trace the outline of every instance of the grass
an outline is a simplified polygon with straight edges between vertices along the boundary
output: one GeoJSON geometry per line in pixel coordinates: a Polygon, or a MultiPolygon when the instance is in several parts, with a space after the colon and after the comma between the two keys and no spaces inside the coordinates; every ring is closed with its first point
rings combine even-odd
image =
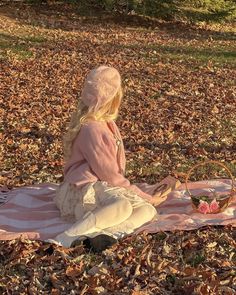
{"type": "Polygon", "coordinates": [[[186,5],[181,7],[181,13],[184,18],[191,21],[195,23],[200,22],[206,22],[210,23],[211,22],[217,22],[217,23],[226,21],[230,21],[235,20],[236,14],[236,10],[234,6],[230,9],[224,9],[212,11],[210,9],[202,8],[194,8],[186,5]]]}
{"type": "Polygon", "coordinates": [[[198,254],[195,255],[195,256],[190,259],[192,260],[189,260],[189,264],[193,267],[196,267],[203,262],[204,262],[205,258],[204,255],[198,254]]]}
{"type": "Polygon", "coordinates": [[[157,46],[159,47],[154,48],[160,52],[163,56],[168,57],[171,59],[183,59],[187,61],[189,59],[197,61],[201,63],[206,63],[210,61],[210,60],[218,64],[222,65],[227,63],[236,65],[236,52],[232,50],[225,50],[225,48],[204,48],[200,49],[192,46],[187,47],[179,46],[157,46]]]}
{"type": "Polygon", "coordinates": [[[152,63],[156,63],[160,60],[180,60],[184,62],[188,62],[193,61],[198,63],[202,65],[209,63],[209,61],[213,62],[217,66],[221,66],[228,65],[232,67],[236,66],[236,52],[234,48],[229,46],[226,47],[220,46],[200,48],[192,45],[188,46],[181,45],[174,43],[169,44],[171,45],[165,45],[157,44],[144,46],[140,45],[130,45],[126,46],[126,48],[138,50],[140,55],[144,58],[148,60],[152,63]]]}
{"type": "MultiPolygon", "coordinates": [[[[198,167],[196,167],[192,173],[191,173],[189,181],[197,181],[209,179],[220,178],[230,178],[230,177],[227,171],[222,167],[216,164],[206,164],[206,165],[198,167]]],[[[193,164],[192,160],[186,160],[184,164],[180,167],[177,169],[177,173],[184,173],[184,174],[188,173],[193,166],[193,164]]],[[[226,163],[225,165],[231,172],[234,176],[236,173],[236,163],[226,163]]]]}
{"type": "Polygon", "coordinates": [[[11,35],[6,33],[0,32],[0,59],[5,59],[10,57],[14,57],[20,60],[28,59],[29,58],[33,57],[33,53],[31,48],[42,43],[46,41],[45,37],[39,36],[21,36],[11,35]]]}
{"type": "MultiPolygon", "coordinates": [[[[173,1],[176,3],[165,3],[169,1],[156,1],[156,4],[152,4],[151,9],[147,4],[143,6],[139,6],[134,10],[141,15],[152,16],[158,19],[171,20],[175,19],[184,20],[193,23],[203,22],[212,23],[226,22],[235,20],[236,14],[236,7],[233,1],[227,5],[220,7],[216,4],[210,4],[207,6],[197,7],[196,5],[190,4],[186,1],[179,0],[181,1],[173,1]]],[[[88,16],[95,15],[99,12],[100,14],[103,13],[103,9],[94,3],[93,5],[88,1],[80,1],[81,3],[75,0],[70,1],[70,3],[74,7],[74,11],[79,12],[80,15],[88,16]]],[[[114,5],[111,0],[111,4],[107,6],[107,11],[111,12],[115,10],[127,13],[128,9],[127,8],[127,4],[124,3],[120,5],[114,5]]]]}
{"type": "Polygon", "coordinates": [[[134,172],[140,177],[141,177],[140,182],[142,178],[145,179],[149,178],[148,179],[150,183],[155,182],[156,178],[160,176],[161,175],[163,176],[165,173],[167,177],[167,174],[165,168],[161,164],[156,166],[152,165],[145,166],[137,160],[136,159],[133,161],[127,161],[126,170],[126,175],[127,177],[131,177],[134,172]]]}

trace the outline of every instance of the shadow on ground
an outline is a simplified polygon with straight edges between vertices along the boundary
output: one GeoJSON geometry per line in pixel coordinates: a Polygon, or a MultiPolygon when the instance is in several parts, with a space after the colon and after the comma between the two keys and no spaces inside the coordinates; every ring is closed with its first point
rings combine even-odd
{"type": "Polygon", "coordinates": [[[229,47],[218,47],[220,46],[215,47],[199,48],[195,46],[182,46],[173,42],[172,45],[166,45],[156,44],[143,46],[138,44],[130,45],[121,45],[122,48],[128,48],[136,50],[142,54],[144,59],[148,59],[152,63],[156,63],[160,57],[149,56],[149,51],[155,52],[162,57],[168,58],[174,60],[178,60],[182,59],[188,61],[194,60],[201,63],[206,63],[210,60],[221,65],[224,64],[228,64],[231,66],[236,65],[236,53],[233,47],[227,46],[229,47]]]}
{"type": "MultiPolygon", "coordinates": [[[[85,12],[80,10],[75,5],[63,4],[53,4],[49,5],[45,4],[37,5],[30,5],[22,3],[16,3],[12,4],[6,3],[0,6],[0,14],[7,16],[16,20],[23,25],[25,24],[50,29],[60,29],[64,31],[76,31],[88,29],[92,31],[97,27],[93,25],[101,25],[106,28],[110,26],[128,27],[139,30],[146,30],[151,31],[155,29],[159,29],[164,30],[170,34],[175,34],[177,33],[180,38],[187,39],[195,38],[200,40],[204,40],[210,37],[218,40],[227,41],[236,40],[236,35],[232,32],[222,32],[200,28],[192,22],[170,21],[169,22],[153,18],[136,15],[127,15],[119,13],[108,13],[101,11],[97,11],[90,10],[85,12]]],[[[197,14],[196,19],[202,20],[206,19],[213,20],[218,16],[212,14],[206,15],[206,13],[187,11],[186,14],[197,14]]]]}

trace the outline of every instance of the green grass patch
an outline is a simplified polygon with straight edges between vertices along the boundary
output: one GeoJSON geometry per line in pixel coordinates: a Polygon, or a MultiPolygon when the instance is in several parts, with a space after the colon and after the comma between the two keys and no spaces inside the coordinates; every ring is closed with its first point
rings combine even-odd
{"type": "Polygon", "coordinates": [[[46,41],[45,37],[39,36],[17,36],[4,33],[0,33],[0,59],[5,59],[10,57],[14,57],[18,59],[23,59],[21,60],[27,59],[33,57],[33,53],[31,50],[31,48],[46,41]]]}
{"type": "Polygon", "coordinates": [[[144,46],[138,44],[126,45],[120,45],[121,48],[125,48],[132,49],[138,52],[139,55],[150,62],[155,64],[162,59],[163,61],[170,60],[168,61],[176,60],[180,60],[187,63],[192,62],[196,62],[200,65],[204,65],[211,61],[216,66],[222,66],[226,65],[232,67],[236,67],[236,49],[232,46],[222,46],[216,45],[215,47],[212,43],[212,46],[204,47],[200,48],[192,45],[188,46],[177,44],[173,42],[173,43],[167,45],[157,44],[150,45],[144,46]]]}
{"type": "Polygon", "coordinates": [[[158,175],[164,172],[165,170],[161,164],[157,166],[144,166],[142,162],[140,162],[136,159],[132,161],[128,161],[127,164],[126,168],[127,174],[128,175],[132,174],[134,172],[139,175],[142,176],[147,176],[158,175]]]}
{"type": "MultiPolygon", "coordinates": [[[[189,182],[194,181],[200,181],[210,179],[216,179],[225,178],[229,179],[231,177],[230,176],[226,170],[226,169],[222,167],[217,164],[214,164],[210,163],[212,164],[207,164],[203,166],[196,167],[192,172],[189,178],[189,182]]],[[[198,163],[206,161],[211,159],[204,159],[200,160],[201,159],[197,160],[199,161],[187,160],[175,171],[178,173],[183,173],[187,174],[193,166],[194,165],[198,163]]],[[[219,162],[223,164],[231,171],[232,175],[235,175],[236,171],[236,163],[228,162],[222,162],[220,159],[219,162]]],[[[183,177],[182,181],[186,179],[184,178],[183,177]]]]}
{"type": "Polygon", "coordinates": [[[197,254],[190,259],[189,258],[188,262],[192,267],[196,267],[200,264],[205,261],[205,256],[199,253],[200,254],[197,254]]]}
{"type": "Polygon", "coordinates": [[[23,39],[26,41],[33,43],[41,43],[46,41],[46,38],[42,36],[27,36],[23,39]]]}
{"type": "Polygon", "coordinates": [[[79,6],[76,0],[69,0],[70,3],[76,5],[75,7],[79,10],[80,13],[84,13],[88,15],[95,14],[98,10],[110,12],[118,11],[126,14],[131,11],[135,11],[135,13],[139,15],[152,17],[157,19],[172,20],[185,20],[194,23],[202,22],[213,23],[218,23],[234,21],[236,16],[236,6],[234,0],[200,0],[196,1],[190,0],[148,0],[140,1],[136,0],[118,1],[111,0],[89,1],[80,1],[79,6]]]}
{"type": "Polygon", "coordinates": [[[235,19],[236,15],[236,11],[234,7],[230,9],[218,9],[212,10],[204,8],[195,8],[187,6],[183,7],[181,7],[181,14],[185,19],[190,21],[194,23],[202,22],[213,23],[221,23],[227,21],[232,21],[235,19]]]}
{"type": "MultiPolygon", "coordinates": [[[[208,63],[209,61],[213,62],[217,65],[223,65],[227,64],[232,66],[236,66],[236,52],[233,48],[227,47],[228,48],[221,47],[217,47],[199,48],[192,46],[181,46],[172,44],[174,45],[156,45],[149,48],[156,52],[161,58],[173,60],[183,60],[187,62],[194,61],[199,63],[204,64],[208,63]]],[[[160,57],[149,57],[145,56],[154,62],[160,57]]]]}

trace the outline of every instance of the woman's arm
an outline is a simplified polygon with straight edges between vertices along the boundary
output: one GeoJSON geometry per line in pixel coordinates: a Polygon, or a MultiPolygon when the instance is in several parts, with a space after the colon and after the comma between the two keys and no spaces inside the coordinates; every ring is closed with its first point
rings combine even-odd
{"type": "Polygon", "coordinates": [[[120,187],[124,187],[133,191],[151,203],[153,197],[145,193],[135,185],[131,185],[129,180],[120,173],[120,168],[117,159],[116,144],[114,140],[100,128],[94,128],[88,125],[86,125],[81,128],[79,135],[79,147],[83,155],[87,161],[89,165],[92,170],[101,181],[107,181],[110,185],[120,187]]]}

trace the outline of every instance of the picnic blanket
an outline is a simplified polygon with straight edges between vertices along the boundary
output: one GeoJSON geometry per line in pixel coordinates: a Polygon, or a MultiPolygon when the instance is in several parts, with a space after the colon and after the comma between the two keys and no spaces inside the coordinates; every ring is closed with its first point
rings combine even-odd
{"type": "MultiPolygon", "coordinates": [[[[0,188],[0,240],[10,240],[20,237],[36,240],[44,240],[52,238],[69,228],[74,222],[67,222],[62,219],[58,210],[53,201],[53,197],[58,184],[52,183],[45,183],[35,185],[15,188],[9,191],[5,191],[0,188]]],[[[231,225],[236,226],[236,196],[233,200],[230,205],[224,212],[217,214],[200,214],[193,211],[190,198],[185,189],[185,185],[183,183],[179,188],[169,194],[167,200],[161,205],[157,209],[159,216],[158,220],[154,222],[145,225],[135,231],[137,233],[144,231],[151,233],[162,231],[185,230],[190,230],[199,228],[206,225],[231,225]]],[[[189,183],[189,188],[192,194],[197,194],[205,192],[212,188],[217,192],[225,193],[231,190],[231,180],[227,179],[221,179],[219,180],[202,181],[189,183]]],[[[155,189],[155,185],[140,184],[139,186],[149,194],[155,189]]]]}

